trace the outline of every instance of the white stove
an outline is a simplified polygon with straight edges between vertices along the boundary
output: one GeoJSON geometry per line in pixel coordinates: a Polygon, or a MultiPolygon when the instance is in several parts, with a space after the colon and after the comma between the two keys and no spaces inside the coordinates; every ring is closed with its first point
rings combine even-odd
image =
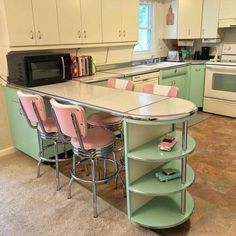
{"type": "Polygon", "coordinates": [[[203,109],[204,111],[227,116],[236,117],[236,44],[224,44],[222,52],[221,61],[211,61],[207,62],[206,66],[205,81],[204,100],[203,109]]]}

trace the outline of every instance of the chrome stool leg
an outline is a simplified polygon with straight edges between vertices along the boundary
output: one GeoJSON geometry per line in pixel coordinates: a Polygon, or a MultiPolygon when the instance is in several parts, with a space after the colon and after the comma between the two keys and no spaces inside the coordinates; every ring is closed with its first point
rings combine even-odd
{"type": "Polygon", "coordinates": [[[56,183],[57,187],[56,190],[58,191],[60,190],[60,186],[59,173],[59,165],[58,156],[58,152],[57,141],[54,141],[54,147],[55,157],[56,171],[56,183]]]}
{"type": "Polygon", "coordinates": [[[41,157],[44,156],[44,141],[41,137],[39,132],[38,130],[38,134],[39,150],[39,160],[37,166],[37,178],[41,177],[40,176],[40,168],[42,161],[41,157]]]}
{"type": "Polygon", "coordinates": [[[68,187],[68,193],[67,198],[70,199],[72,198],[71,193],[71,187],[74,180],[74,179],[75,178],[71,177],[68,187]]]}
{"type": "Polygon", "coordinates": [[[92,179],[93,195],[93,215],[95,219],[98,215],[97,210],[97,202],[96,187],[96,160],[92,159],[91,158],[92,172],[92,179]]]}

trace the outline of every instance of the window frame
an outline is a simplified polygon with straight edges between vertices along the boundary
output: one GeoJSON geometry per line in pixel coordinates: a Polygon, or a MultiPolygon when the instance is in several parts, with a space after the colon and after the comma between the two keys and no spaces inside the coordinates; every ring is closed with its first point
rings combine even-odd
{"type": "MultiPolygon", "coordinates": [[[[140,51],[133,51],[133,59],[136,60],[149,58],[156,54],[156,49],[157,49],[155,45],[157,44],[156,41],[156,26],[157,6],[156,1],[152,0],[144,1],[146,0],[140,0],[139,4],[150,4],[152,5],[151,20],[150,24],[151,34],[151,48],[150,50],[140,51]]],[[[138,25],[138,29],[140,29],[143,27],[139,27],[138,25]]],[[[146,27],[145,29],[147,29],[146,27]]]]}

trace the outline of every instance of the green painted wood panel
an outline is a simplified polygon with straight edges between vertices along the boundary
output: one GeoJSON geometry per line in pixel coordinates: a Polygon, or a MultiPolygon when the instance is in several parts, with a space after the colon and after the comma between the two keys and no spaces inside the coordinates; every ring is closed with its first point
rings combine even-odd
{"type": "Polygon", "coordinates": [[[155,139],[136,148],[132,150],[128,153],[128,157],[137,160],[141,161],[156,162],[165,162],[183,157],[185,155],[192,153],[195,148],[196,144],[194,139],[189,135],[188,136],[188,146],[186,151],[182,151],[182,132],[178,131],[173,131],[175,132],[170,133],[176,136],[176,138],[177,142],[171,152],[161,151],[159,150],[158,145],[161,141],[163,137],[155,139]]]}
{"type": "Polygon", "coordinates": [[[156,197],[154,198],[142,207],[136,211],[134,213],[131,218],[132,221],[138,224],[148,227],[161,229],[173,227],[183,223],[189,218],[192,212],[194,207],[194,203],[191,195],[187,193],[186,204],[186,210],[185,214],[181,214],[181,203],[180,198],[181,198],[180,194],[173,194],[175,195],[156,197]]]}
{"type": "Polygon", "coordinates": [[[29,127],[29,126],[23,114],[17,97],[16,90],[14,89],[9,88],[5,88],[5,94],[6,98],[8,115],[9,119],[11,134],[12,140],[15,147],[21,151],[34,158],[34,159],[38,159],[39,146],[38,145],[37,131],[29,127]]]}
{"type": "Polygon", "coordinates": [[[203,107],[204,86],[205,76],[205,65],[192,65],[191,68],[191,76],[189,90],[189,100],[195,103],[197,107],[203,107]]]}
{"type": "MultiPolygon", "coordinates": [[[[37,130],[30,128],[25,118],[21,109],[17,95],[17,90],[12,88],[5,88],[5,92],[7,107],[8,115],[10,126],[11,135],[13,144],[17,149],[23,152],[37,160],[38,160],[39,146],[37,132],[37,130]]],[[[53,146],[45,150],[45,157],[49,158],[54,156],[54,148],[53,146]]],[[[46,98],[45,103],[46,111],[49,116],[51,112],[50,102],[46,98]]],[[[58,153],[64,153],[64,148],[62,144],[58,144],[58,153]]],[[[54,143],[52,141],[46,140],[45,145],[54,143]]],[[[72,147],[70,144],[66,147],[69,151],[72,147]]]]}
{"type": "Polygon", "coordinates": [[[160,171],[165,168],[175,168],[181,171],[181,160],[175,160],[177,161],[172,161],[160,166],[146,175],[140,178],[130,185],[129,189],[130,191],[150,196],[155,196],[168,195],[179,192],[185,189],[190,186],[193,182],[195,177],[192,169],[188,164],[187,167],[187,176],[186,183],[182,185],[181,178],[178,178],[170,181],[164,182],[159,181],[157,177],[155,175],[156,172],[160,171]]]}
{"type": "Polygon", "coordinates": [[[178,87],[180,91],[180,95],[179,97],[184,99],[188,99],[188,84],[189,70],[189,66],[183,66],[185,67],[180,67],[171,69],[161,70],[160,73],[160,84],[163,85],[174,86],[178,87]]]}

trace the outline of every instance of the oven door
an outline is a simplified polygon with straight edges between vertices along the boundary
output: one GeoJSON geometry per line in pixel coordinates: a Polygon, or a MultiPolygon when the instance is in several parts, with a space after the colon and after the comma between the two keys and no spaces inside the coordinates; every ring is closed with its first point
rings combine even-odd
{"type": "Polygon", "coordinates": [[[207,97],[220,99],[232,101],[236,101],[236,66],[215,65],[207,65],[206,67],[205,82],[205,87],[204,96],[207,97]]]}

